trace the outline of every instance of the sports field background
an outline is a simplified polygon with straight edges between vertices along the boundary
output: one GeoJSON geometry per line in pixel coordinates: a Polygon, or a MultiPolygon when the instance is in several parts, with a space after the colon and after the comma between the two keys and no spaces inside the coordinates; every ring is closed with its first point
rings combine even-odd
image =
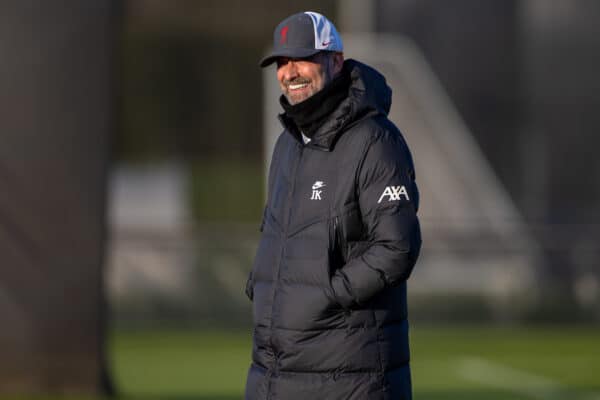
{"type": "MultiPolygon", "coordinates": [[[[414,326],[411,333],[414,398],[419,400],[600,400],[600,328],[555,326],[535,327],[497,327],[469,325],[465,326],[414,326]]],[[[122,398],[128,400],[233,400],[242,398],[246,371],[249,364],[251,344],[250,332],[236,331],[205,331],[145,330],[141,331],[114,331],[111,336],[110,352],[114,377],[122,398]]]]}
{"type": "MultiPolygon", "coordinates": [[[[257,62],[263,57],[277,21],[298,10],[298,2],[267,0],[256,3],[223,0],[163,1],[26,2],[14,0],[0,2],[0,25],[10,40],[0,41],[3,115],[0,154],[0,274],[0,366],[0,380],[34,392],[59,394],[87,384],[94,393],[98,382],[77,377],[102,371],[104,327],[111,329],[108,354],[115,383],[122,400],[240,400],[250,356],[251,305],[243,290],[256,248],[265,195],[265,129],[280,109],[264,112],[269,104],[257,62]],[[155,327],[202,326],[196,330],[155,327]]],[[[427,64],[415,71],[433,71],[435,80],[413,80],[403,72],[385,76],[406,76],[416,89],[394,84],[394,105],[404,105],[409,117],[393,120],[406,135],[418,133],[416,111],[429,110],[422,127],[429,127],[433,146],[414,152],[420,182],[435,182],[430,192],[421,184],[424,248],[409,285],[415,399],[565,399],[600,400],[600,157],[590,150],[599,146],[600,108],[600,1],[576,0],[413,1],[304,0],[301,7],[331,16],[343,33],[371,32],[413,43],[427,64]],[[470,173],[454,180],[461,183],[476,170],[493,172],[465,191],[445,178],[447,170],[431,160],[448,160],[450,165],[462,165],[476,154],[487,163],[457,170],[470,173]],[[465,200],[492,193],[489,185],[498,186],[519,218],[498,212],[506,207],[494,207],[480,219],[465,200]],[[457,152],[443,114],[466,130],[464,152],[457,152]],[[448,212],[438,218],[427,218],[429,199],[440,199],[430,210],[448,212]],[[440,147],[439,157],[429,150],[440,147]],[[498,226],[500,235],[487,230],[498,226]]],[[[0,396],[0,400],[25,400],[25,396],[0,396]]],[[[397,67],[415,65],[403,56],[397,67]]]]}

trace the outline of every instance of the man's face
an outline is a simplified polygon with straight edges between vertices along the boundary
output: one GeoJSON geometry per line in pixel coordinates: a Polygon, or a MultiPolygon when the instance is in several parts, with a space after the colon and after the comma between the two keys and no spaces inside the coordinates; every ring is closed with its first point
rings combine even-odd
{"type": "Polygon", "coordinates": [[[333,63],[334,61],[333,57],[329,57],[323,53],[318,53],[310,58],[298,59],[283,57],[277,58],[277,77],[282,91],[290,104],[293,105],[302,102],[322,89],[327,83],[333,79],[334,71],[333,63]]]}

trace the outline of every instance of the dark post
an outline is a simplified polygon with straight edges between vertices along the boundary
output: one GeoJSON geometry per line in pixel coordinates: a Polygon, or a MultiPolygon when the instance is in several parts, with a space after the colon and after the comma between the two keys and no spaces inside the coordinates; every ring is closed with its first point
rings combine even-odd
{"type": "Polygon", "coordinates": [[[72,0],[45,2],[29,0],[8,0],[0,2],[0,225],[0,393],[71,393],[94,394],[111,392],[105,360],[105,301],[103,293],[103,253],[106,230],[105,219],[106,176],[110,136],[113,126],[112,99],[114,8],[111,0],[78,1],[72,0]]]}

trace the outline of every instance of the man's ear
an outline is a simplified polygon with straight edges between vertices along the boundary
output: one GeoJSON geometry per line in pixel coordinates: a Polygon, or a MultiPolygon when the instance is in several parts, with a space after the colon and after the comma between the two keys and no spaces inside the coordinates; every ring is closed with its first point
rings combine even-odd
{"type": "Polygon", "coordinates": [[[343,67],[344,59],[343,53],[335,53],[333,56],[333,76],[337,75],[341,71],[343,67]]]}

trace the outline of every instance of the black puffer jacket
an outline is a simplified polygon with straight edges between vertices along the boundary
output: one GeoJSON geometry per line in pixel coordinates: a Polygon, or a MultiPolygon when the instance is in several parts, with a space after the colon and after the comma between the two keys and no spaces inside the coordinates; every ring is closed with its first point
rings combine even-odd
{"type": "Polygon", "coordinates": [[[268,180],[268,198],[262,225],[262,235],[246,292],[253,301],[254,323],[252,363],[247,377],[246,400],[320,400],[411,400],[406,289],[406,282],[418,256],[421,240],[417,216],[418,196],[412,159],[406,143],[398,130],[387,118],[391,102],[391,92],[383,76],[369,66],[348,59],[344,65],[351,70],[351,84],[348,94],[306,146],[294,125],[281,116],[286,129],[276,143],[268,180]]]}

